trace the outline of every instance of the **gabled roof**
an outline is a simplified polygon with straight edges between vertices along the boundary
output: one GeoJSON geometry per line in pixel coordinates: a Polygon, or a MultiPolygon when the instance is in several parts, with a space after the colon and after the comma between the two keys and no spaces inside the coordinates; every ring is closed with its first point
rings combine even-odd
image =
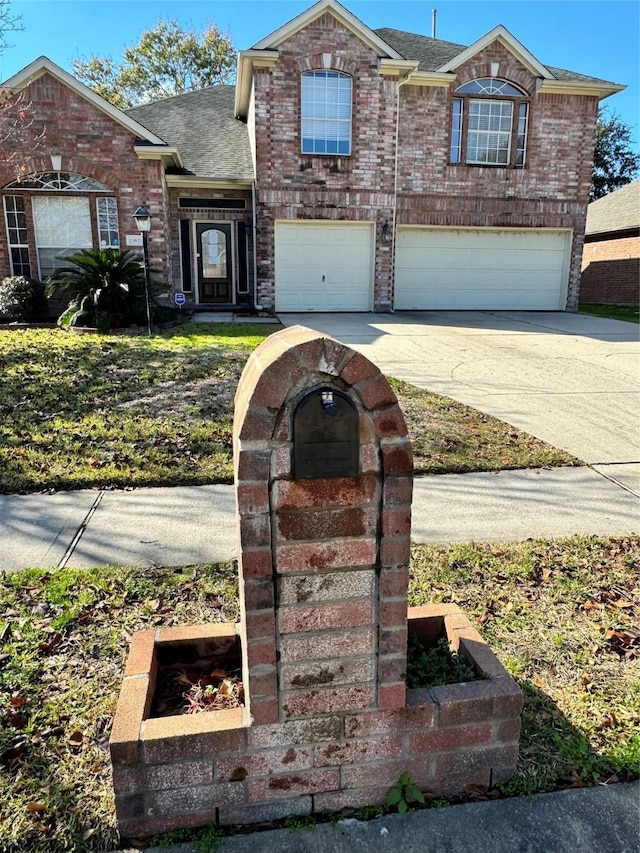
{"type": "Polygon", "coordinates": [[[45,56],[41,56],[3,83],[3,88],[10,91],[19,91],[46,73],[52,76],[136,136],[145,141],[154,145],[166,145],[164,139],[148,130],[122,111],[107,101],[45,56]]]}
{"type": "Polygon", "coordinates": [[[393,59],[399,59],[403,58],[374,31],[368,27],[347,9],[335,0],[319,0],[319,1],[263,39],[254,45],[252,49],[261,50],[274,50],[283,42],[328,11],[339,21],[373,49],[381,56],[393,59]]]}
{"type": "MultiPolygon", "coordinates": [[[[387,43],[376,31],[372,30],[336,0],[320,0],[309,8],[258,42],[249,50],[240,51],[238,55],[235,111],[238,116],[246,117],[248,111],[250,97],[252,72],[254,67],[273,65],[277,60],[277,50],[281,44],[324,14],[329,12],[348,29],[372,49],[384,60],[396,60],[402,62],[405,58],[392,46],[387,43]]],[[[405,67],[404,73],[410,69],[405,67]]]]}
{"type": "Polygon", "coordinates": [[[553,79],[551,72],[541,63],[502,25],[498,25],[436,70],[443,72],[455,71],[458,67],[466,62],[487,46],[496,41],[506,47],[515,57],[524,66],[533,74],[543,79],[553,79]]]}
{"type": "Polygon", "coordinates": [[[189,175],[222,180],[252,181],[254,174],[252,158],[247,125],[234,117],[234,86],[217,85],[200,90],[183,94],[128,110],[126,115],[155,133],[160,133],[167,142],[179,150],[184,168],[175,174],[189,175]]]}
{"type": "Polygon", "coordinates": [[[462,45],[389,28],[378,28],[375,32],[404,57],[419,60],[418,72],[438,72],[451,71],[491,41],[496,37],[522,61],[526,54],[545,71],[540,90],[557,91],[573,88],[604,98],[625,88],[618,84],[583,74],[550,66],[542,66],[503,26],[498,26],[469,47],[462,45]]]}
{"type": "Polygon", "coordinates": [[[585,232],[586,236],[594,235],[640,228],[640,180],[637,180],[589,204],[587,212],[586,228],[585,232]]]}

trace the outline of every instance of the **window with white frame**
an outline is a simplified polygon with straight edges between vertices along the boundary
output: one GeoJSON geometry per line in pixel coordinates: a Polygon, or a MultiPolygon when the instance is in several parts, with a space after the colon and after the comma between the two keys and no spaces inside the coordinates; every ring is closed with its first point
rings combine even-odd
{"type": "Polygon", "coordinates": [[[23,197],[14,195],[4,196],[4,204],[8,243],[10,267],[11,274],[31,277],[31,267],[29,259],[28,235],[23,197]]]}
{"type": "Polygon", "coordinates": [[[92,220],[90,194],[111,192],[110,188],[94,178],[73,172],[52,171],[23,176],[6,186],[4,190],[21,190],[20,194],[3,196],[12,274],[35,274],[29,262],[29,237],[34,238],[39,278],[44,279],[65,263],[64,258],[82,249],[97,245],[101,248],[119,248],[119,223],[116,197],[104,196],[95,197],[95,224],[92,220]],[[25,191],[29,192],[34,234],[29,235],[25,213],[25,191]]]}
{"type": "Polygon", "coordinates": [[[101,197],[96,200],[98,230],[99,242],[100,248],[119,248],[118,215],[116,199],[112,197],[101,197]]]}
{"type": "Polygon", "coordinates": [[[453,165],[462,162],[471,165],[517,167],[521,168],[525,166],[528,125],[528,102],[526,93],[511,83],[495,78],[482,78],[465,83],[455,91],[452,106],[450,160],[453,165]]]}
{"type": "Polygon", "coordinates": [[[87,197],[35,196],[32,199],[34,223],[40,278],[44,279],[64,264],[64,258],[84,248],[89,248],[93,246],[89,201],[87,197]]]}
{"type": "Polygon", "coordinates": [[[311,154],[347,155],[351,154],[352,100],[352,80],[348,75],[332,70],[318,70],[301,74],[301,153],[311,154]]]}

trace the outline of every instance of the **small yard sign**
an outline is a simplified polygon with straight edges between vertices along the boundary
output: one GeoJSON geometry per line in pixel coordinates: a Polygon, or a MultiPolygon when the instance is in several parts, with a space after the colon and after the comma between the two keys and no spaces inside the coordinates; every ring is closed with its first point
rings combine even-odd
{"type": "Polygon", "coordinates": [[[184,293],[180,292],[176,293],[175,292],[174,299],[175,303],[178,307],[182,307],[185,304],[186,300],[184,293]]]}

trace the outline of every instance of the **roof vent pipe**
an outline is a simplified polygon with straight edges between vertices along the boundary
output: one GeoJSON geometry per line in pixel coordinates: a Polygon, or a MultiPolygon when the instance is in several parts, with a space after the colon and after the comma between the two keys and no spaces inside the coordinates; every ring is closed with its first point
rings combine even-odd
{"type": "Polygon", "coordinates": [[[432,38],[436,38],[436,29],[437,13],[437,9],[433,9],[432,12],[432,38]]]}

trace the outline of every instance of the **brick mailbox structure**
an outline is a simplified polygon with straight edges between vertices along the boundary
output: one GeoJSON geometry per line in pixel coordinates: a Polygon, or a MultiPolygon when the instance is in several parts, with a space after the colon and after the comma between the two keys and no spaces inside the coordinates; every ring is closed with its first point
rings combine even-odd
{"type": "Polygon", "coordinates": [[[516,768],[522,692],[456,606],[438,604],[407,610],[412,488],[412,453],[402,412],[386,379],[373,364],[341,343],[296,326],[269,337],[251,356],[243,373],[235,400],[234,440],[239,532],[240,623],[143,632],[134,637],[110,742],[119,828],[123,837],[215,822],[222,824],[248,823],[384,802],[391,785],[407,770],[421,789],[450,795],[470,784],[486,786],[507,779],[516,768]],[[157,670],[165,656],[236,650],[242,661],[245,708],[154,719],[148,718],[157,670]],[[443,636],[474,664],[483,681],[406,691],[405,678],[408,632],[416,633],[428,644],[443,636]]]}

